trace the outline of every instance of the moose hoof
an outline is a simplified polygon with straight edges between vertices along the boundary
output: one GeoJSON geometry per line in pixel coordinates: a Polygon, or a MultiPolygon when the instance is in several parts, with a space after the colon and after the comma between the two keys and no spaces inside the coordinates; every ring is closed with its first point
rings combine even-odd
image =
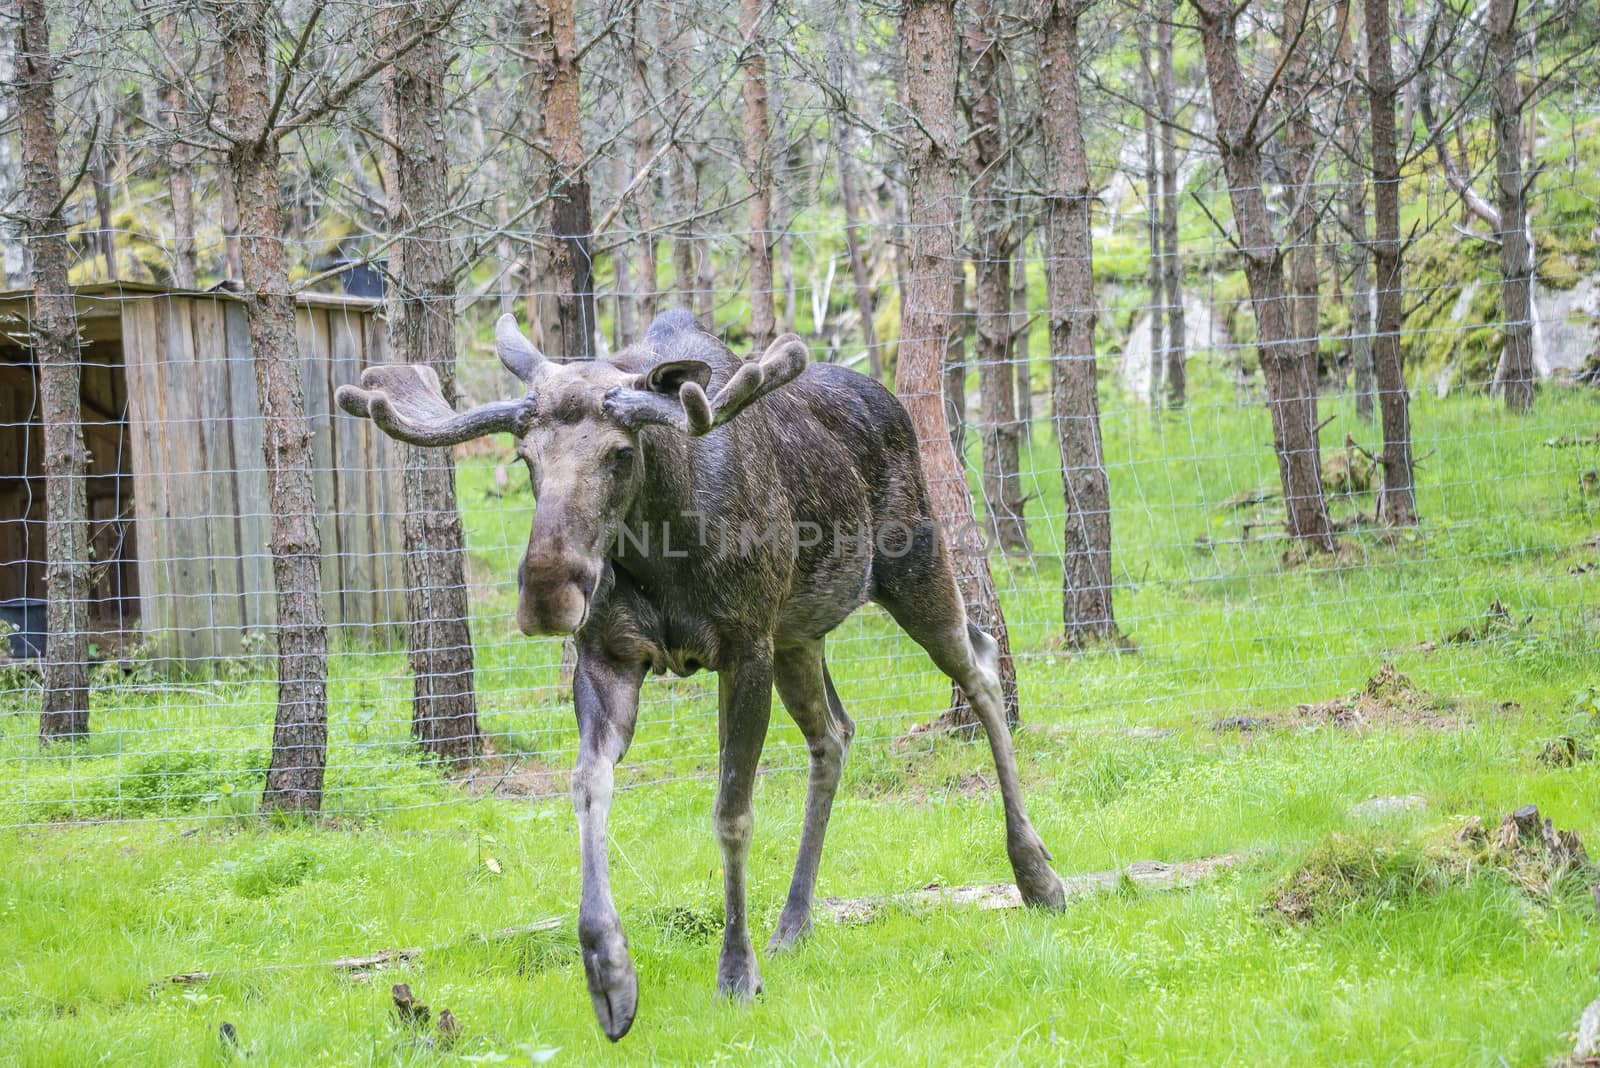
{"type": "Polygon", "coordinates": [[[598,1022],[609,1039],[614,1042],[626,1035],[635,1019],[638,1001],[638,984],[636,974],[628,954],[625,940],[619,935],[597,939],[593,945],[583,945],[583,955],[587,983],[598,1022]]]}
{"type": "Polygon", "coordinates": [[[753,948],[748,943],[736,950],[724,949],[718,968],[718,990],[719,994],[741,1002],[749,1002],[762,992],[762,984],[753,948]]]}
{"type": "Polygon", "coordinates": [[[1050,866],[1048,852],[1036,836],[1032,842],[1009,851],[1017,886],[1023,903],[1028,906],[1056,910],[1066,907],[1065,889],[1060,879],[1050,866]]]}
{"type": "Polygon", "coordinates": [[[786,951],[810,934],[813,926],[809,910],[792,912],[786,908],[782,914],[767,946],[767,954],[774,955],[786,951]]]}
{"type": "Polygon", "coordinates": [[[1041,864],[1038,869],[1025,876],[1019,873],[1017,879],[1017,885],[1024,904],[1028,906],[1056,910],[1064,909],[1066,903],[1065,890],[1061,880],[1048,865],[1041,864]]]}

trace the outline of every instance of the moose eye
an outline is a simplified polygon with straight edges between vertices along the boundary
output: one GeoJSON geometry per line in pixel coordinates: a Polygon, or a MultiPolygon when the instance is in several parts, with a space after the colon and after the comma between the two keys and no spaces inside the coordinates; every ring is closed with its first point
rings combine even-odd
{"type": "Polygon", "coordinates": [[[631,463],[635,456],[636,452],[634,448],[630,446],[621,446],[614,450],[611,456],[611,460],[614,465],[618,467],[622,467],[631,463]]]}

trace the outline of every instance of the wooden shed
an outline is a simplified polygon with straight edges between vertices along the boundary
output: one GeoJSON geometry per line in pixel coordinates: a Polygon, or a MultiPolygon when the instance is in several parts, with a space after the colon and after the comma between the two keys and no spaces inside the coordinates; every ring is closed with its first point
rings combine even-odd
{"type": "MultiPolygon", "coordinates": [[[[107,283],[75,287],[82,353],[82,409],[90,461],[88,490],[93,556],[93,624],[108,635],[143,635],[164,655],[193,661],[250,652],[249,633],[272,627],[275,614],[263,429],[244,305],[228,292],[179,292],[141,284],[107,283]]],[[[327,621],[356,641],[388,637],[404,613],[400,467],[395,445],[368,421],[337,416],[331,398],[338,384],[357,381],[362,367],[385,359],[386,333],[377,301],[308,294],[298,301],[297,321],[307,417],[313,434],[313,468],[327,621]]],[[[0,293],[0,600],[44,597],[45,531],[42,449],[36,371],[29,347],[30,293],[0,293]]]]}

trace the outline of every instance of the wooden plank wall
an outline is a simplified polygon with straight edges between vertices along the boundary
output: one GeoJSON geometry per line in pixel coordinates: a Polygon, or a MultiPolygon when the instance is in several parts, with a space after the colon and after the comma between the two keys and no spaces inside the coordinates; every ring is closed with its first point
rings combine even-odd
{"type": "Polygon", "coordinates": [[[330,502],[338,548],[337,566],[329,570],[331,592],[336,582],[341,598],[339,616],[350,642],[387,644],[395,640],[404,621],[404,560],[400,553],[402,517],[399,454],[392,441],[367,420],[350,416],[337,409],[331,398],[339,385],[359,383],[361,371],[370,365],[388,362],[386,325],[365,309],[331,305],[309,309],[309,315],[323,319],[316,336],[327,339],[326,356],[307,363],[307,374],[323,375],[327,388],[330,469],[318,472],[317,488],[330,502]]]}
{"type": "MultiPolygon", "coordinates": [[[[269,628],[275,620],[268,497],[259,402],[244,308],[237,301],[217,296],[160,296],[127,299],[123,313],[143,613],[146,632],[159,633],[163,651],[188,661],[241,655],[245,631],[269,628]]],[[[338,413],[331,399],[338,384],[357,381],[362,367],[384,359],[384,330],[366,309],[316,305],[297,309],[297,326],[308,427],[311,431],[314,495],[323,556],[324,611],[331,632],[359,644],[390,640],[403,612],[403,561],[398,553],[400,520],[395,451],[368,422],[338,413]]]]}
{"type": "Polygon", "coordinates": [[[269,489],[265,465],[265,441],[246,314],[243,304],[229,301],[221,303],[229,401],[226,422],[231,432],[234,461],[234,477],[239,534],[241,610],[242,626],[247,630],[267,630],[276,624],[276,607],[270,545],[269,489]]]}
{"type": "Polygon", "coordinates": [[[28,352],[8,346],[0,350],[0,599],[44,596],[44,489],[42,480],[32,476],[42,470],[42,439],[37,417],[37,389],[28,352]]]}
{"type": "Polygon", "coordinates": [[[87,491],[92,567],[91,618],[109,627],[122,621],[124,614],[137,615],[137,581],[131,512],[132,485],[126,435],[126,393],[120,340],[85,340],[82,345],[81,400],[85,443],[89,453],[87,491]]]}
{"type": "MultiPolygon", "coordinates": [[[[130,524],[121,519],[123,508],[131,502],[130,459],[126,454],[124,381],[119,340],[84,337],[81,343],[80,391],[84,441],[89,454],[86,487],[93,577],[91,617],[97,624],[115,624],[125,606],[136,612],[137,582],[130,524]]],[[[0,599],[45,596],[46,515],[41,426],[39,419],[36,371],[29,351],[12,346],[0,346],[0,599]]]]}
{"type": "Polygon", "coordinates": [[[168,634],[173,628],[173,599],[165,595],[171,587],[165,568],[172,555],[169,543],[169,514],[163,465],[156,462],[164,441],[157,390],[161,380],[156,354],[157,335],[157,305],[153,299],[130,299],[121,311],[129,425],[128,439],[134,491],[136,556],[138,564],[141,628],[150,635],[168,634]]]}
{"type": "MultiPolygon", "coordinates": [[[[369,499],[372,503],[372,541],[375,558],[375,619],[401,622],[406,619],[405,589],[406,585],[403,532],[403,457],[401,444],[380,431],[373,429],[363,438],[369,499]]],[[[374,316],[366,316],[362,323],[365,356],[362,367],[389,361],[387,326],[374,316]]]]}

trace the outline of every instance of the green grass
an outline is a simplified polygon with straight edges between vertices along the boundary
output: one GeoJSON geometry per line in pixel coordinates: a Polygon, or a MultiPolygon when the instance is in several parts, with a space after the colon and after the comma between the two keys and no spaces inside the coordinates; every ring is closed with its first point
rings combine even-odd
{"type": "MultiPolygon", "coordinates": [[[[794,954],[762,961],[767,994],[751,1007],[712,996],[721,907],[718,853],[710,829],[712,680],[652,681],[612,822],[614,888],[643,984],[639,1023],[620,1047],[609,1047],[592,1020],[572,928],[580,884],[573,818],[563,798],[474,798],[419,761],[406,742],[409,688],[402,653],[342,646],[332,659],[329,818],[315,825],[263,824],[252,816],[268,743],[273,688],[257,660],[178,680],[141,670],[96,690],[94,738],[73,751],[39,752],[36,691],[19,679],[0,683],[0,907],[0,1063],[216,1063],[232,1061],[216,1032],[228,1020],[254,1065],[522,1063],[555,1049],[551,1062],[953,1063],[1538,1064],[1564,1050],[1581,1007],[1599,993],[1595,911],[1582,894],[1535,901],[1503,878],[1481,877],[1414,894],[1392,879],[1309,924],[1288,924],[1265,909],[1275,885],[1331,841],[1396,847],[1532,801],[1558,825],[1600,842],[1600,764],[1547,768],[1536,756],[1552,736],[1580,733],[1595,747],[1597,574],[1568,569],[1595,560],[1596,501],[1578,487],[1597,450],[1547,448],[1545,439],[1598,429],[1600,406],[1592,393],[1546,391],[1531,418],[1510,418],[1485,398],[1418,399],[1421,533],[1395,544],[1358,530],[1345,561],[1286,567],[1268,524],[1245,543],[1228,497],[1277,482],[1264,411],[1233,406],[1227,384],[1199,373],[1190,410],[1157,419],[1108,395],[1104,434],[1113,483],[1118,615],[1138,653],[1058,654],[1060,487],[1048,438],[1032,441],[1034,562],[995,562],[1017,653],[1028,728],[1017,736],[1035,820],[1064,875],[1141,860],[1243,854],[1240,866],[1187,892],[1124,891],[1075,903],[1063,914],[895,912],[863,928],[825,924],[794,954]],[[1440,698],[1465,729],[1348,731],[1324,727],[1242,734],[1209,728],[1223,714],[1273,715],[1355,690],[1386,659],[1440,698]],[[465,1035],[447,1052],[399,1028],[388,1007],[391,982],[460,1019],[465,1035]],[[355,982],[320,963],[390,947],[425,947],[423,956],[355,982]],[[1498,598],[1514,620],[1478,643],[1443,643],[1498,598]],[[1411,793],[1427,806],[1374,821],[1350,810],[1368,796],[1411,793]],[[484,934],[553,915],[564,921],[550,932],[486,940],[484,934]],[[162,978],[192,969],[217,972],[209,982],[176,986],[162,978]]],[[[896,747],[892,740],[939,709],[947,689],[880,612],[864,610],[830,646],[842,696],[862,725],[831,830],[819,892],[847,897],[1008,878],[996,798],[971,777],[989,770],[985,749],[949,739],[896,747]]],[[[494,456],[465,462],[460,483],[477,584],[475,630],[484,720],[515,772],[567,767],[575,735],[557,687],[558,647],[513,637],[506,586],[533,505],[526,492],[492,500],[494,456]]],[[[763,935],[781,905],[799,829],[805,749],[780,714],[759,789],[750,899],[763,935]]],[[[1326,449],[1350,434],[1375,449],[1374,430],[1329,400],[1326,449]]],[[[533,793],[561,794],[556,774],[527,779],[533,793]]]]}

